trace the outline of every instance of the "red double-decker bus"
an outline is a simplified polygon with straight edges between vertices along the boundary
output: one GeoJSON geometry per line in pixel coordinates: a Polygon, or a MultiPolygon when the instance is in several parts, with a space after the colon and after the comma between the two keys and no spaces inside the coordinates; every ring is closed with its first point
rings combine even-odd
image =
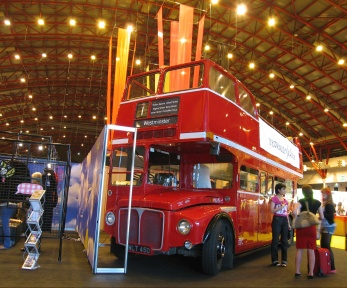
{"type": "Polygon", "coordinates": [[[297,180],[302,177],[302,157],[298,139],[287,139],[258,116],[254,95],[232,75],[210,60],[203,60],[164,68],[129,77],[117,117],[117,125],[137,128],[136,152],[132,163],[133,135],[125,132],[115,132],[112,139],[112,149],[110,160],[105,231],[111,235],[111,252],[123,259],[126,242],[129,189],[131,180],[133,188],[128,252],[149,255],[165,254],[170,255],[176,254],[201,258],[203,272],[215,276],[222,267],[233,268],[234,256],[271,244],[271,217],[269,201],[278,182],[284,182],[287,188],[287,197],[290,202],[295,199],[297,180]]]}

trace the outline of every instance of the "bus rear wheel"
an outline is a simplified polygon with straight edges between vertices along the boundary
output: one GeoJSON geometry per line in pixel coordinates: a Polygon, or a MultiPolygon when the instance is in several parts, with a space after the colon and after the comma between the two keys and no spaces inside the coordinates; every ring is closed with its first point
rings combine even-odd
{"type": "Polygon", "coordinates": [[[202,248],[202,268],[204,273],[211,275],[216,275],[220,271],[222,267],[228,268],[232,268],[233,266],[234,255],[233,250],[233,243],[231,225],[224,220],[219,220],[213,228],[208,239],[204,244],[202,248]]]}

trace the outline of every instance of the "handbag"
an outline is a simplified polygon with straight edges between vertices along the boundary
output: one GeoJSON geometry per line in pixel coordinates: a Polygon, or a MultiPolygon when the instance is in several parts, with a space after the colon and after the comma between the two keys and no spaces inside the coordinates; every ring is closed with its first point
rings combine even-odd
{"type": "Polygon", "coordinates": [[[319,219],[317,218],[315,214],[314,214],[308,210],[308,204],[306,201],[306,205],[307,211],[301,211],[295,218],[293,222],[293,227],[296,229],[301,228],[305,228],[317,225],[320,223],[319,219]]]}
{"type": "Polygon", "coordinates": [[[325,233],[334,234],[336,227],[336,223],[330,224],[329,223],[327,220],[328,219],[323,219],[321,223],[321,228],[320,232],[323,233],[325,233]]]}

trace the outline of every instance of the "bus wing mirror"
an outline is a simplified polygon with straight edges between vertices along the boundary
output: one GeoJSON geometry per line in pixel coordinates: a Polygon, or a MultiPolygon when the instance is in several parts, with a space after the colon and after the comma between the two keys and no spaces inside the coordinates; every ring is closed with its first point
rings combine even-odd
{"type": "Polygon", "coordinates": [[[210,154],[213,155],[218,156],[220,153],[220,143],[218,142],[210,142],[211,146],[210,150],[210,154]]]}

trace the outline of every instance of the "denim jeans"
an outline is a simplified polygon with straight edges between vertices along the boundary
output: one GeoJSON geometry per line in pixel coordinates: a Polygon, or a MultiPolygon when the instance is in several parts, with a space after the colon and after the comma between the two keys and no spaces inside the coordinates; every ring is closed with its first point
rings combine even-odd
{"type": "Polygon", "coordinates": [[[10,234],[11,236],[10,225],[10,218],[11,218],[15,215],[17,210],[17,206],[13,205],[8,205],[10,206],[1,206],[0,209],[0,213],[2,221],[2,226],[4,238],[4,246],[5,248],[9,248],[12,246],[11,243],[11,239],[10,234]]]}
{"type": "Polygon", "coordinates": [[[282,259],[281,257],[282,262],[287,260],[288,237],[288,221],[287,217],[284,217],[274,216],[272,222],[272,233],[271,254],[271,258],[272,264],[274,261],[278,261],[278,252],[279,238],[281,235],[281,253],[282,259]]]}

